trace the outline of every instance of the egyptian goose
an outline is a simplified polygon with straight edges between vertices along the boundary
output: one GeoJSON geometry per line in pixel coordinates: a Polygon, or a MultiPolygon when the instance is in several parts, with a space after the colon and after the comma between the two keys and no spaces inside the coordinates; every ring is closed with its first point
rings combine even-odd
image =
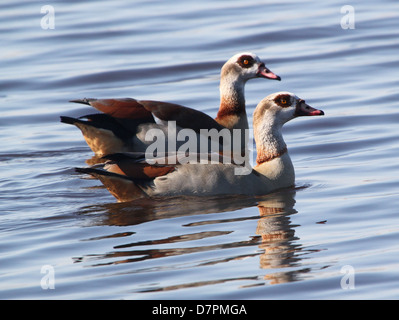
{"type": "Polygon", "coordinates": [[[294,168],[281,132],[284,123],[299,116],[311,116],[324,115],[323,111],[312,108],[301,99],[289,92],[279,92],[264,98],[257,106],[254,112],[253,119],[254,135],[257,151],[256,166],[244,174],[237,174],[239,169],[243,169],[242,164],[226,163],[225,158],[218,162],[213,161],[205,164],[195,161],[182,164],[156,164],[138,160],[128,154],[119,154],[107,156],[112,160],[104,164],[88,168],[77,168],[78,172],[90,174],[95,177],[100,179],[110,192],[120,201],[127,201],[142,197],[189,195],[196,195],[200,196],[230,194],[253,195],[263,195],[278,189],[293,186],[295,179],[294,168]]]}
{"type": "MultiPolygon", "coordinates": [[[[167,137],[168,128],[165,123],[159,124],[155,123],[155,118],[162,121],[175,121],[177,129],[184,128],[192,129],[198,134],[200,129],[248,129],[248,123],[245,106],[244,88],[247,80],[260,77],[276,80],[282,79],[269,70],[256,54],[246,52],[235,55],[227,61],[221,69],[220,90],[220,107],[216,118],[214,119],[202,112],[176,104],[156,101],[137,100],[128,98],[120,99],[90,99],[74,100],[70,102],[82,103],[91,106],[104,113],[74,118],[62,116],[61,122],[75,125],[81,130],[86,141],[91,149],[99,156],[120,152],[134,151],[144,152],[149,144],[153,142],[154,137],[147,134],[152,129],[161,129],[167,137]]],[[[243,138],[242,147],[247,146],[243,138]]]]}

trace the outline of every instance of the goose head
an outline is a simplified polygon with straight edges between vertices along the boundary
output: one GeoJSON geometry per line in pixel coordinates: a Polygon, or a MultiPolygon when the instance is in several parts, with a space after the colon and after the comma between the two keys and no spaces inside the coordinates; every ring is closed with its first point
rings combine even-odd
{"type": "Polygon", "coordinates": [[[245,82],[250,79],[257,78],[261,77],[273,80],[282,80],[279,76],[275,74],[269,69],[266,66],[256,54],[249,52],[242,52],[244,53],[239,53],[230,58],[224,65],[221,72],[222,77],[234,77],[239,79],[245,82]]]}
{"type": "Polygon", "coordinates": [[[282,155],[287,151],[287,147],[284,141],[281,130],[283,125],[287,122],[297,117],[304,116],[313,116],[324,115],[323,111],[314,108],[308,105],[304,100],[289,92],[279,92],[270,95],[263,99],[257,106],[254,112],[253,119],[254,136],[258,153],[257,158],[257,165],[262,164],[282,155]]]}
{"type": "Polygon", "coordinates": [[[254,78],[263,78],[275,80],[280,80],[280,77],[275,74],[267,68],[257,55],[249,52],[243,52],[235,55],[228,60],[221,69],[220,90],[220,107],[216,119],[217,122],[227,128],[248,129],[248,122],[245,107],[245,95],[244,88],[247,81],[254,78]]]}
{"type": "Polygon", "coordinates": [[[314,108],[307,104],[304,100],[289,92],[278,92],[270,95],[263,99],[257,106],[254,113],[254,128],[261,126],[261,122],[269,126],[278,125],[282,125],[288,121],[297,117],[304,116],[311,116],[324,115],[323,111],[314,108]]]}

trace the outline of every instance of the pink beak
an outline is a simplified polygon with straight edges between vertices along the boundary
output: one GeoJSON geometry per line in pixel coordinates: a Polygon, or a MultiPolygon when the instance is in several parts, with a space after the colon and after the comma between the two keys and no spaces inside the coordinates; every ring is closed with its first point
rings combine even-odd
{"type": "Polygon", "coordinates": [[[275,74],[270,70],[266,67],[264,63],[261,63],[258,70],[257,74],[259,77],[263,77],[269,79],[281,81],[281,77],[275,74]]]}
{"type": "Polygon", "coordinates": [[[324,113],[322,110],[316,109],[306,104],[304,100],[300,99],[297,104],[296,107],[295,116],[313,116],[324,115],[324,113]]]}

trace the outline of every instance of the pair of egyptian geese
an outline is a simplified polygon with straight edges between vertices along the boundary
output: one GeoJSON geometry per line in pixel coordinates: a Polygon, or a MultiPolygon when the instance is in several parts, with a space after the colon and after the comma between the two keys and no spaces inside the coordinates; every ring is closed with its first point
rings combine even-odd
{"type": "MultiPolygon", "coordinates": [[[[209,154],[214,153],[223,154],[216,161],[214,156],[211,161],[198,161],[198,157],[190,157],[188,161],[178,161],[178,152],[172,152],[166,147],[168,154],[161,154],[150,161],[145,157],[147,149],[152,142],[147,136],[153,128],[165,133],[166,141],[168,137],[168,130],[175,128],[177,132],[188,129],[198,137],[203,133],[215,129],[219,132],[223,130],[233,133],[237,129],[244,131],[249,129],[245,105],[244,88],[248,79],[259,78],[281,80],[278,76],[268,69],[258,56],[252,53],[241,53],[235,55],[226,62],[221,69],[220,89],[220,107],[215,119],[202,112],[176,104],[156,101],[125,99],[85,99],[71,101],[90,105],[103,113],[76,118],[61,116],[61,122],[75,125],[81,130],[87,143],[97,156],[107,159],[105,163],[86,168],[77,168],[78,172],[90,174],[101,181],[110,192],[121,202],[143,197],[163,197],[185,195],[203,196],[218,195],[263,195],[279,189],[293,186],[295,181],[294,168],[281,132],[283,124],[296,117],[323,115],[323,111],[311,107],[295,95],[288,92],[280,92],[272,94],[260,101],[253,114],[253,132],[257,152],[256,165],[245,173],[239,173],[238,169],[242,168],[242,162],[226,161],[226,158],[233,159],[232,153],[223,153],[220,148],[209,150],[209,154]],[[176,127],[168,126],[172,120],[176,127]],[[170,160],[174,157],[176,161],[170,160]]],[[[246,141],[241,134],[232,139],[240,139],[239,145],[246,150],[246,141]]],[[[204,149],[189,152],[201,154],[204,149]]],[[[176,147],[176,141],[167,141],[176,147]]],[[[231,139],[225,140],[232,144],[231,139]]]]}

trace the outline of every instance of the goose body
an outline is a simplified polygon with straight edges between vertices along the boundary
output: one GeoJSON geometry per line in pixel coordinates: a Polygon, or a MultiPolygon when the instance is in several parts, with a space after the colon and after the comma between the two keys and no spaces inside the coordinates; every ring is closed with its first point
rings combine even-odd
{"type": "Polygon", "coordinates": [[[173,196],[182,195],[197,195],[201,196],[230,194],[253,195],[263,195],[278,189],[293,186],[295,181],[295,172],[281,130],[284,124],[290,120],[300,116],[309,116],[324,115],[323,111],[311,107],[303,100],[288,92],[279,92],[264,98],[256,107],[253,118],[254,134],[257,151],[256,166],[245,172],[242,163],[237,164],[221,156],[218,161],[207,162],[195,160],[187,163],[175,162],[158,160],[153,163],[138,159],[128,154],[110,155],[108,163],[89,168],[78,169],[79,172],[90,174],[100,179],[112,194],[120,201],[126,201],[141,197],[173,196]]]}
{"type": "MultiPolygon", "coordinates": [[[[175,128],[177,132],[185,128],[192,129],[199,135],[201,129],[215,129],[219,131],[225,128],[229,130],[240,129],[248,129],[248,123],[245,105],[244,87],[247,81],[254,78],[265,78],[275,80],[281,79],[268,69],[258,56],[252,53],[246,52],[235,55],[226,62],[221,69],[220,88],[220,105],[218,113],[215,119],[200,111],[173,103],[147,100],[138,100],[129,98],[117,99],[89,99],[73,100],[73,102],[89,105],[102,112],[102,114],[87,115],[79,118],[61,116],[61,122],[74,125],[80,129],[89,147],[99,156],[120,152],[132,151],[137,152],[145,152],[148,145],[153,143],[151,129],[163,132],[167,140],[169,129],[165,122],[175,121],[175,128]]],[[[246,140],[240,136],[242,149],[246,148],[246,140]]],[[[179,141],[177,141],[177,147],[179,147],[179,141]]]]}

